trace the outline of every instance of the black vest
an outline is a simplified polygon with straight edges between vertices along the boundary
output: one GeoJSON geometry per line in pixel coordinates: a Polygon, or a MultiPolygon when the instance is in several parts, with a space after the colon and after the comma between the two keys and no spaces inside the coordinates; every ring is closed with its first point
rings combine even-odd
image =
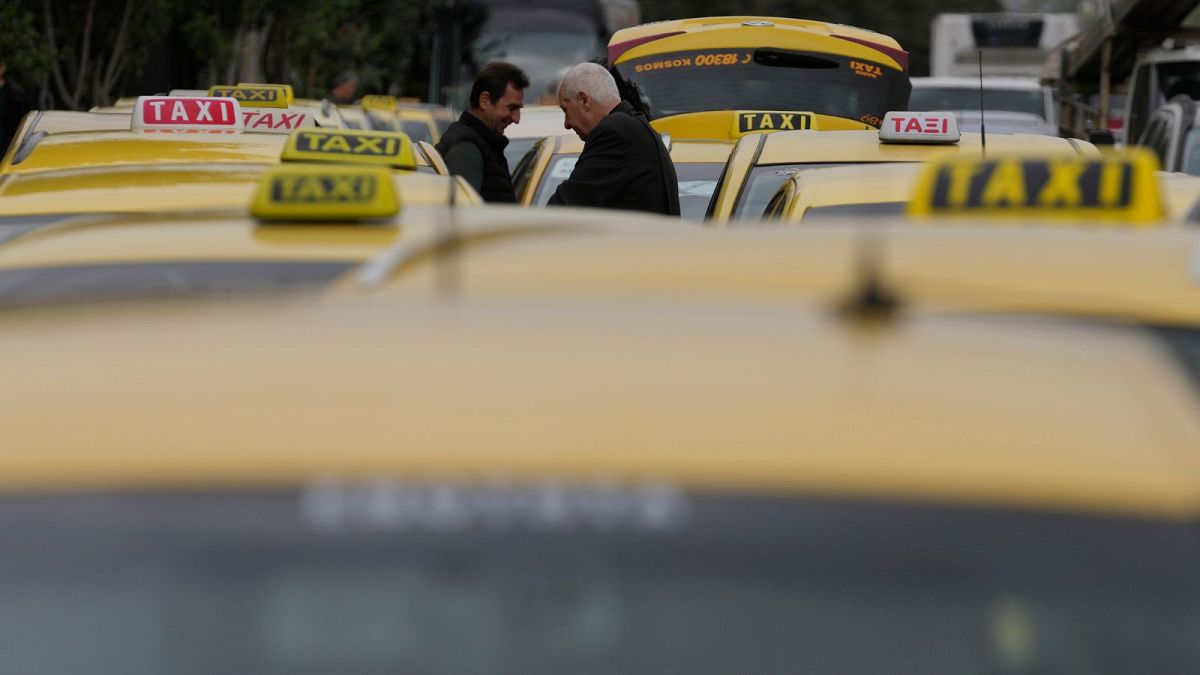
{"type": "Polygon", "coordinates": [[[508,139],[487,126],[469,111],[462,113],[458,121],[450,125],[436,145],[436,149],[444,156],[456,145],[462,142],[468,142],[479,148],[483,161],[483,178],[480,192],[485,201],[515,203],[516,201],[513,183],[504,154],[504,150],[508,143],[508,139]]]}

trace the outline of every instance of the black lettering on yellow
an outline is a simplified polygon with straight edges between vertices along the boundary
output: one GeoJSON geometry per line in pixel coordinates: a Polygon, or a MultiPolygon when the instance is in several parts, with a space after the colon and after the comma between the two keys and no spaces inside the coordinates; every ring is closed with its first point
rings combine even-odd
{"type": "Polygon", "coordinates": [[[333,204],[368,203],[373,200],[376,192],[376,181],[374,176],[330,174],[317,176],[312,175],[278,176],[273,179],[270,192],[272,202],[280,204],[313,204],[328,203],[333,204]]]}
{"type": "Polygon", "coordinates": [[[939,168],[935,176],[930,204],[931,209],[960,210],[981,209],[1026,208],[1040,210],[1088,209],[1096,210],[1130,206],[1132,202],[1132,167],[1120,161],[1110,160],[1084,162],[1067,159],[1027,161],[1010,159],[979,163],[961,163],[939,168]]]}

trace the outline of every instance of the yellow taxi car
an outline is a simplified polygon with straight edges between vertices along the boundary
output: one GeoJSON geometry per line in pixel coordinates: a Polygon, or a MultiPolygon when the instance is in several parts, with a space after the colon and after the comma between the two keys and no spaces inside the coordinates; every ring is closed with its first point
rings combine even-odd
{"type": "MultiPolygon", "coordinates": [[[[668,147],[677,175],[682,218],[703,220],[726,161],[733,147],[730,142],[669,139],[668,147]]],[[[569,177],[585,144],[574,134],[559,134],[536,141],[532,148],[521,158],[513,172],[513,180],[519,203],[528,206],[544,206],[561,183],[569,177]]]]}
{"type": "MultiPolygon", "coordinates": [[[[990,181],[971,188],[970,216],[979,216],[985,206],[995,215],[1018,222],[1025,217],[1061,216],[1074,222],[1105,223],[1116,219],[1127,225],[1165,225],[1186,222],[1200,192],[1200,180],[1190,176],[1180,180],[1158,169],[1157,161],[1145,152],[1127,151],[1102,157],[1052,158],[1036,155],[993,155],[990,159],[948,155],[924,164],[898,163],[867,167],[850,166],[814,169],[789,177],[768,204],[763,219],[797,223],[810,218],[921,215],[946,209],[930,205],[929,172],[940,171],[943,181],[954,171],[990,181]],[[1140,206],[1135,210],[1116,208],[1117,196],[1101,208],[1087,200],[1099,198],[1098,186],[1094,181],[1106,170],[1130,166],[1128,198],[1140,206]],[[1031,171],[1043,178],[1027,175],[1031,171]]],[[[965,201],[969,192],[962,185],[955,188],[965,201]]]]}
{"type": "MultiPolygon", "coordinates": [[[[1200,594],[1193,579],[1200,562],[1200,427],[1196,379],[1200,292],[1193,265],[1200,231],[1098,232],[1029,229],[828,227],[726,230],[687,228],[650,215],[627,214],[625,225],[571,224],[589,212],[497,210],[417,246],[382,254],[389,291],[305,303],[225,298],[195,303],[93,304],[0,312],[0,363],[9,397],[1,408],[0,507],[0,647],[13,671],[326,673],[465,672],[684,672],[1183,673],[1200,671],[1200,594]]],[[[0,293],[14,288],[11,268],[0,272],[0,293]]]]}
{"type": "Polygon", "coordinates": [[[735,139],[747,133],[788,129],[851,129],[878,128],[886,111],[905,109],[911,87],[908,74],[908,55],[892,37],[840,24],[779,17],[725,16],[657,22],[616,31],[609,42],[608,61],[624,97],[650,117],[655,128],[676,138],[735,139]]]}
{"type": "MultiPolygon", "coordinates": [[[[747,135],[737,142],[725,167],[708,215],[717,224],[761,218],[779,188],[790,178],[810,169],[851,165],[872,170],[886,163],[920,163],[947,156],[980,156],[984,154],[1035,154],[1066,157],[1099,156],[1099,151],[1087,141],[1021,134],[991,134],[984,140],[979,133],[959,133],[953,112],[887,112],[883,129],[879,131],[848,131],[826,132],[802,131],[747,135]],[[939,132],[944,123],[948,131],[939,132]]],[[[866,200],[872,189],[868,171],[863,173],[862,193],[866,200]]],[[[907,189],[887,195],[907,194],[907,189]]]]}
{"type": "Polygon", "coordinates": [[[394,180],[411,203],[477,205],[483,200],[461,176],[435,175],[428,166],[420,166],[414,143],[403,134],[368,131],[309,128],[284,136],[246,133],[236,134],[154,134],[140,138],[136,132],[107,132],[108,136],[75,138],[77,134],[63,134],[40,141],[30,155],[0,175],[0,213],[9,216],[155,212],[167,210],[222,209],[244,210],[265,171],[281,162],[329,162],[384,165],[394,170],[394,180]],[[48,157],[42,153],[47,147],[60,152],[48,157]]]}
{"type": "Polygon", "coordinates": [[[548,137],[563,135],[565,118],[563,111],[556,105],[530,105],[521,109],[520,121],[506,127],[503,132],[508,141],[504,152],[510,171],[514,173],[520,160],[538,140],[548,137]]]}

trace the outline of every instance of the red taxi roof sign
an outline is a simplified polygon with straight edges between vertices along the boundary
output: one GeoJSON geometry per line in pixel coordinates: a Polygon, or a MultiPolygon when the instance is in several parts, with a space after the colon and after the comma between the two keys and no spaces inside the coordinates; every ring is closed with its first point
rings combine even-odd
{"type": "Polygon", "coordinates": [[[960,141],[960,133],[956,116],[953,112],[935,111],[892,111],[887,113],[879,130],[880,141],[886,143],[935,144],[952,144],[960,141]]]}
{"type": "Polygon", "coordinates": [[[189,131],[219,131],[232,132],[241,131],[244,127],[242,114],[237,100],[223,97],[199,97],[139,96],[134,107],[131,125],[134,130],[189,131]]]}

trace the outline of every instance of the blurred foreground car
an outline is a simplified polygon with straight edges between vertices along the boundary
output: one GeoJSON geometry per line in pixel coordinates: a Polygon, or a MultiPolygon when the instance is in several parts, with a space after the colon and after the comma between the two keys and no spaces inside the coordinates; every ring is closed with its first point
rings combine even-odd
{"type": "Polygon", "coordinates": [[[1200,671],[1200,554],[1199,285],[1193,268],[1200,232],[859,225],[710,230],[651,216],[563,210],[486,209],[398,243],[317,304],[270,297],[32,307],[0,311],[0,364],[10,396],[0,411],[8,452],[0,454],[0,652],[13,672],[502,673],[558,672],[1131,673],[1200,671]]]}

